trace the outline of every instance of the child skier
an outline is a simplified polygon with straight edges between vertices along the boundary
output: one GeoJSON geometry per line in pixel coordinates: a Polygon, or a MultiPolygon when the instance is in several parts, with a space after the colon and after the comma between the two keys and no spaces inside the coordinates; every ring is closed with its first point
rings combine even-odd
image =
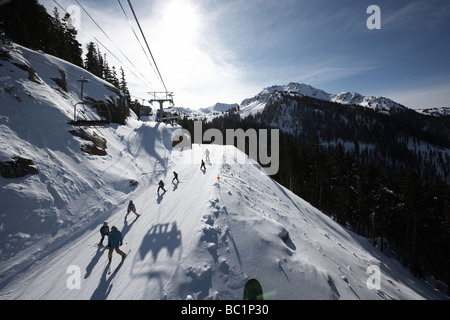
{"type": "Polygon", "coordinates": [[[103,246],[103,243],[105,236],[108,236],[110,230],[107,222],[104,222],[103,226],[100,229],[101,237],[101,241],[99,242],[99,246],[103,246]]]}
{"type": "Polygon", "coordinates": [[[137,217],[137,218],[141,216],[136,212],[136,208],[132,200],[130,200],[128,207],[126,216],[125,217],[125,221],[126,221],[128,216],[130,212],[133,212],[137,217]]]}
{"type": "Polygon", "coordinates": [[[200,169],[202,170],[202,167],[205,171],[206,170],[205,163],[203,160],[202,158],[201,163],[200,169]]]}
{"type": "Polygon", "coordinates": [[[122,251],[121,251],[119,247],[123,244],[123,237],[121,232],[114,226],[110,229],[113,230],[109,233],[108,240],[109,251],[108,255],[109,263],[111,263],[112,259],[112,255],[114,250],[120,255],[121,255],[123,260],[126,256],[126,254],[122,251]]]}
{"type": "Polygon", "coordinates": [[[173,183],[175,179],[178,183],[179,182],[178,178],[178,174],[174,171],[173,173],[174,175],[174,179],[173,177],[172,183],[173,183]]]}
{"type": "Polygon", "coordinates": [[[165,194],[166,190],[164,188],[164,183],[161,179],[159,183],[158,191],[157,191],[159,195],[160,188],[161,189],[164,191],[165,194]]]}

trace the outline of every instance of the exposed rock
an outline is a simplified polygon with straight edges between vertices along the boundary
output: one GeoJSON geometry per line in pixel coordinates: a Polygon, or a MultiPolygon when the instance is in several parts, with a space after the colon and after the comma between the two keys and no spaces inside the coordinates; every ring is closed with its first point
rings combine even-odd
{"type": "Polygon", "coordinates": [[[37,174],[38,170],[34,167],[34,163],[32,160],[26,159],[19,157],[13,157],[12,161],[0,162],[0,172],[2,177],[10,179],[15,178],[20,178],[25,176],[29,174],[37,174]]]}
{"type": "Polygon", "coordinates": [[[94,132],[92,135],[84,130],[85,129],[81,129],[77,130],[73,130],[69,131],[72,135],[77,136],[85,140],[90,141],[94,144],[92,145],[84,145],[80,147],[82,151],[91,155],[106,156],[107,154],[106,150],[107,146],[107,140],[94,132]]]}

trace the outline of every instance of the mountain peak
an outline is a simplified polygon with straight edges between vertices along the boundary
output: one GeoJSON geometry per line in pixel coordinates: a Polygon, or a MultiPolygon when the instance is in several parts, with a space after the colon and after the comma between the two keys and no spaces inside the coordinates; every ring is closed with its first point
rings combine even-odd
{"type": "Polygon", "coordinates": [[[346,91],[336,94],[331,94],[307,84],[292,82],[286,85],[275,85],[264,89],[263,91],[253,98],[244,100],[241,104],[241,109],[247,114],[252,114],[260,112],[263,110],[270,94],[282,92],[301,96],[305,96],[321,100],[348,105],[357,105],[375,110],[384,113],[389,113],[394,109],[397,111],[405,109],[404,106],[388,98],[377,96],[364,96],[359,93],[346,91]]]}
{"type": "Polygon", "coordinates": [[[265,89],[265,91],[272,92],[276,91],[279,92],[287,92],[292,94],[296,94],[300,95],[307,96],[323,100],[329,100],[331,95],[325,91],[315,88],[310,85],[302,83],[301,84],[292,82],[287,85],[276,85],[265,89]]]}

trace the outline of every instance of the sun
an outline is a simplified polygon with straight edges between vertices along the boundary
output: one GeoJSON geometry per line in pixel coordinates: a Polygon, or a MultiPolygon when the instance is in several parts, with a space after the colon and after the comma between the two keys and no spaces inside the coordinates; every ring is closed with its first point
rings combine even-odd
{"type": "Polygon", "coordinates": [[[165,7],[163,20],[164,28],[164,33],[174,41],[193,41],[199,32],[200,22],[199,14],[195,5],[191,2],[187,0],[172,0],[165,7]]]}

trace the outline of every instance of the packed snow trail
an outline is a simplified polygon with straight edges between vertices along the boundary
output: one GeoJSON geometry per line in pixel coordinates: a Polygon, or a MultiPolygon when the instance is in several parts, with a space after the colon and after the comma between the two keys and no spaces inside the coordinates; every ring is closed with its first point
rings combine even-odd
{"type": "MultiPolygon", "coordinates": [[[[215,164],[213,159],[207,166],[207,170],[200,170],[200,164],[173,164],[165,169],[167,176],[156,175],[149,184],[136,190],[133,200],[141,217],[136,220],[132,212],[128,217],[128,222],[124,221],[127,203],[123,203],[122,207],[117,209],[108,221],[111,228],[114,224],[121,231],[124,237],[123,251],[133,248],[120,271],[109,276],[107,272],[107,249],[95,246],[101,237],[97,229],[89,231],[64,248],[39,262],[33,267],[24,287],[15,294],[22,299],[65,299],[164,299],[164,288],[174,275],[181,260],[189,251],[192,241],[198,236],[202,217],[208,206],[206,199],[211,198],[215,190],[213,186],[216,182],[220,164],[215,164]],[[79,267],[82,275],[81,289],[67,290],[66,281],[70,276],[66,269],[71,266],[79,267]],[[158,179],[164,180],[166,192],[156,193],[158,179]],[[174,170],[179,174],[179,183],[172,183],[174,170]],[[146,288],[145,292],[136,291],[136,286],[146,288]],[[43,266],[54,266],[49,268],[43,266]]],[[[120,261],[120,256],[114,252],[112,266],[113,270],[120,261]]],[[[190,159],[192,150],[187,150],[179,153],[190,159]]]]}
{"type": "MultiPolygon", "coordinates": [[[[121,256],[114,252],[110,275],[106,249],[94,245],[100,240],[99,225],[36,263],[1,292],[1,299],[77,299],[81,300],[132,299],[241,299],[246,282],[254,277],[261,283],[265,299],[418,299],[423,298],[398,280],[406,270],[397,261],[381,256],[367,240],[348,231],[266,176],[257,164],[249,160],[244,164],[233,155],[242,155],[233,147],[207,146],[212,150],[211,159],[205,171],[200,170],[200,157],[206,146],[196,146],[191,150],[171,150],[166,166],[150,165],[158,169],[156,175],[148,175],[149,180],[143,183],[111,213],[108,223],[122,231],[124,238],[123,251],[132,251],[121,265],[121,256]],[[383,272],[383,290],[368,290],[366,268],[371,265],[379,266],[383,272]],[[137,220],[131,212],[126,223],[124,219],[129,199],[134,201],[140,216],[137,220]],[[161,178],[165,183],[166,193],[157,194],[158,182],[161,178]],[[172,183],[173,170],[179,174],[180,183],[172,183]]],[[[424,292],[421,284],[416,284],[419,292],[424,292]]]]}

